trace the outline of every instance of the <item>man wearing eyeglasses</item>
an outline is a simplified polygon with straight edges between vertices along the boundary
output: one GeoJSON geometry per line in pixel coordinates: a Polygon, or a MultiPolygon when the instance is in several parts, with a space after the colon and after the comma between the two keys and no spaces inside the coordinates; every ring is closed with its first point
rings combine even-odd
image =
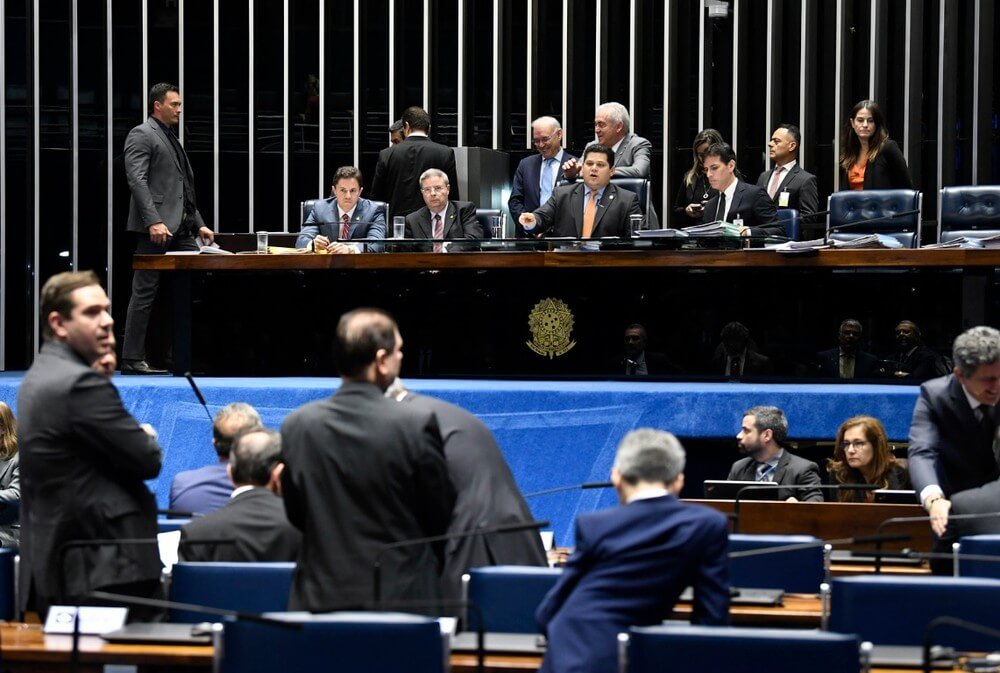
{"type": "MultiPolygon", "coordinates": [[[[431,168],[420,174],[419,185],[425,206],[406,216],[405,233],[406,238],[432,238],[440,241],[458,239],[480,239],[483,235],[482,227],[476,219],[476,208],[471,202],[449,200],[450,182],[447,174],[443,171],[431,168]]],[[[443,243],[434,243],[431,248],[435,252],[444,252],[443,243]]]]}
{"type": "MultiPolygon", "coordinates": [[[[562,148],[563,132],[559,121],[553,117],[543,116],[532,122],[532,142],[538,153],[521,160],[514,175],[512,191],[508,203],[512,219],[516,224],[522,213],[535,211],[550,198],[557,182],[566,178],[562,167],[565,162],[577,159],[562,148]]],[[[518,222],[516,232],[518,237],[526,237],[525,232],[518,222]]]]}

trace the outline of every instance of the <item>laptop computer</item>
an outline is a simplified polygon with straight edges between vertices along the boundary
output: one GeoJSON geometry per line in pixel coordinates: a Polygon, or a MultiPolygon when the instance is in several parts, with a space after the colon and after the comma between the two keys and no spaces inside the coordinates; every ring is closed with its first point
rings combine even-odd
{"type": "Polygon", "coordinates": [[[100,638],[113,643],[149,643],[172,644],[203,645],[211,644],[212,638],[212,624],[208,623],[193,624],[187,623],[143,623],[137,622],[128,624],[119,629],[102,634],[100,638]]]}

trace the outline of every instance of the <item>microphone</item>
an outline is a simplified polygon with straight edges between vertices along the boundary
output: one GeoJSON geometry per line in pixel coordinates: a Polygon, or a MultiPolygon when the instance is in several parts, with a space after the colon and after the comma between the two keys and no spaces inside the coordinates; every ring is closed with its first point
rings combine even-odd
{"type": "Polygon", "coordinates": [[[392,550],[407,547],[489,534],[515,532],[526,530],[543,528],[550,525],[550,521],[528,521],[455,532],[406,540],[385,544],[377,551],[373,565],[373,602],[377,609],[381,604],[381,563],[383,554],[392,550]]]}
{"type": "Polygon", "coordinates": [[[522,495],[526,498],[551,494],[566,491],[582,489],[600,489],[613,487],[612,482],[584,482],[584,483],[558,487],[538,491],[522,495]]]}
{"type": "Polygon", "coordinates": [[[195,512],[170,509],[157,509],[156,513],[159,515],[165,516],[169,518],[193,518],[202,514],[193,513],[195,512]]]}
{"type": "MultiPolygon", "coordinates": [[[[930,515],[925,516],[903,517],[892,517],[881,522],[876,529],[877,534],[881,533],[884,527],[903,523],[930,522],[930,515]]],[[[996,512],[992,512],[975,514],[949,514],[948,518],[949,522],[956,520],[972,520],[1000,518],[1000,511],[996,512]]],[[[877,557],[874,570],[875,573],[881,573],[881,557],[877,557]]]]}
{"type": "Polygon", "coordinates": [[[185,378],[187,379],[198,400],[205,410],[211,423],[215,422],[205,400],[190,371],[184,373],[185,378]]]}
{"type": "Polygon", "coordinates": [[[842,490],[859,491],[869,491],[882,490],[881,485],[871,484],[844,484],[826,485],[822,484],[808,485],[781,484],[774,482],[757,482],[743,486],[735,495],[733,511],[734,517],[733,533],[738,533],[741,498],[747,491],[760,490],[777,490],[782,489],[796,491],[807,491],[811,490],[826,491],[838,491],[842,490]]]}
{"type": "Polygon", "coordinates": [[[886,534],[881,535],[857,536],[845,538],[826,540],[819,540],[815,542],[792,543],[784,545],[731,552],[726,556],[731,559],[796,551],[826,546],[867,544],[872,543],[879,544],[884,542],[903,541],[911,540],[912,536],[908,534],[886,534]]]}
{"type": "MultiPolygon", "coordinates": [[[[951,626],[968,631],[994,639],[1000,639],[1000,630],[973,622],[950,616],[945,615],[933,618],[924,629],[922,643],[922,663],[924,673],[931,673],[933,669],[932,650],[932,635],[936,628],[943,625],[951,626]]],[[[996,661],[988,655],[985,662],[991,667],[996,665],[996,661]]],[[[968,670],[981,670],[978,668],[971,668],[968,670]]],[[[970,659],[969,664],[974,664],[970,659]]]]}
{"type": "Polygon", "coordinates": [[[856,220],[838,225],[829,227],[827,233],[843,230],[878,222],[890,220],[911,215],[919,214],[921,211],[918,209],[914,210],[903,211],[880,217],[856,220]]]}
{"type": "Polygon", "coordinates": [[[265,624],[293,630],[301,630],[302,626],[298,623],[266,616],[255,613],[159,599],[147,598],[95,590],[89,593],[89,597],[103,601],[123,603],[129,605],[167,609],[181,610],[216,616],[265,624]]]}

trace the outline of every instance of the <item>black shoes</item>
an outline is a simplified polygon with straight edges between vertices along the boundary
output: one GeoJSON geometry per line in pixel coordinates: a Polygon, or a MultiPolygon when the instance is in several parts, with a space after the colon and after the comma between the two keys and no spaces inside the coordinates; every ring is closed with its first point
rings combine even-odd
{"type": "Polygon", "coordinates": [[[159,369],[151,367],[145,360],[128,360],[122,359],[120,370],[122,375],[164,375],[170,373],[165,369],[159,369]]]}

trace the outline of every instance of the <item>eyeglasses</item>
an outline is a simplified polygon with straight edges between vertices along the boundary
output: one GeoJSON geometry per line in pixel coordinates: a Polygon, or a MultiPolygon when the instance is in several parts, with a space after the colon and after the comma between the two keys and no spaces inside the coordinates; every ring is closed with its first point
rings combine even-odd
{"type": "Polygon", "coordinates": [[[430,187],[421,188],[421,192],[425,194],[432,194],[443,193],[447,191],[449,187],[443,186],[436,186],[430,187]]]}
{"type": "Polygon", "coordinates": [[[855,440],[857,441],[849,442],[845,441],[840,444],[841,449],[846,450],[852,448],[857,449],[861,449],[870,444],[867,440],[855,440]]]}
{"type": "Polygon", "coordinates": [[[537,146],[538,145],[544,145],[548,143],[558,134],[554,133],[548,136],[537,138],[532,138],[532,143],[537,146]]]}

